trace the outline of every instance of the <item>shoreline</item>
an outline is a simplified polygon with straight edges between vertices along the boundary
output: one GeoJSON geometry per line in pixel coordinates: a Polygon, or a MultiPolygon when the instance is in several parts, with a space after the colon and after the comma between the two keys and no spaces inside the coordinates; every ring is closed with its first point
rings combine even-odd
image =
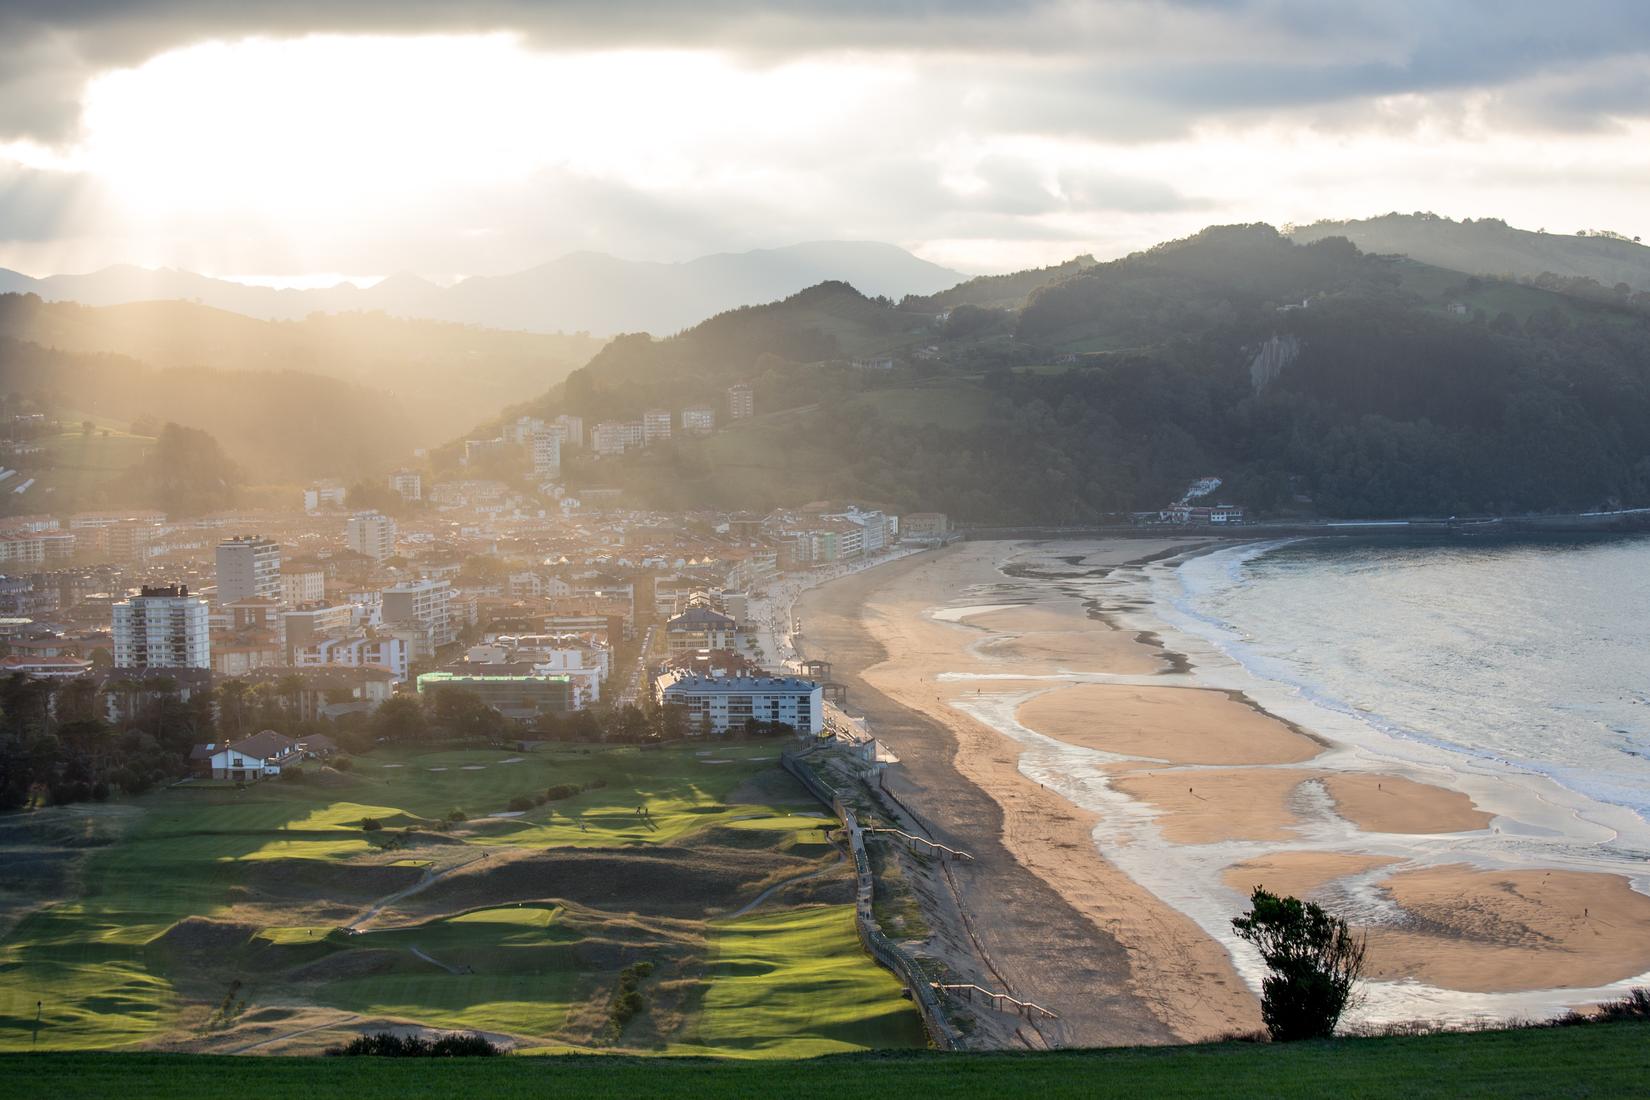
{"type": "MultiPolygon", "coordinates": [[[[1152,565],[1195,549],[1185,541],[1141,552],[1145,539],[1043,543],[965,543],[859,576],[851,592],[828,585],[804,598],[818,605],[841,602],[882,657],[855,670],[876,697],[850,697],[869,711],[904,705],[951,733],[949,747],[935,739],[888,738],[903,762],[887,773],[891,783],[927,751],[960,758],[952,774],[997,804],[1003,848],[1124,953],[1120,979],[1176,1039],[1258,1027],[1258,962],[1228,929],[1247,897],[1230,877],[1239,868],[1279,875],[1370,930],[1372,980],[1361,1022],[1549,1014],[1612,995],[1650,975],[1650,948],[1630,931],[1650,917],[1650,902],[1608,858],[1552,860],[1549,865],[1498,859],[1494,839],[1544,824],[1520,819],[1519,799],[1438,762],[1387,758],[1249,693],[1229,668],[1210,676],[1218,655],[1162,620],[1144,577],[1152,565]],[[1253,753],[1261,743],[1290,746],[1280,759],[1253,753]]],[[[945,796],[915,783],[919,799],[945,796]]],[[[885,726],[871,713],[872,732],[884,738],[885,726]]]]}

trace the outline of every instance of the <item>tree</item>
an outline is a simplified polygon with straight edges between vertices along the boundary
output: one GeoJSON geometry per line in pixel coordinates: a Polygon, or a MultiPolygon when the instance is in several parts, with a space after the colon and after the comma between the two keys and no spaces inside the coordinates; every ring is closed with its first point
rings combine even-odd
{"type": "Polygon", "coordinates": [[[1364,936],[1353,934],[1345,921],[1313,903],[1274,894],[1258,886],[1252,891],[1250,912],[1232,921],[1236,934],[1258,948],[1269,972],[1262,985],[1262,1018],[1274,1042],[1332,1036],[1362,974],[1366,944],[1364,936]]]}
{"type": "Polygon", "coordinates": [[[378,736],[390,741],[415,740],[425,736],[427,725],[424,713],[417,698],[409,695],[398,695],[384,701],[373,715],[372,730],[378,736]]]}

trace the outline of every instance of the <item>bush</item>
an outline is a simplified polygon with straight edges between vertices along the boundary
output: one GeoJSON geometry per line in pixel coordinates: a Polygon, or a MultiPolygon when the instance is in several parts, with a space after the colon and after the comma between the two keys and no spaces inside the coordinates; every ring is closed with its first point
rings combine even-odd
{"type": "Polygon", "coordinates": [[[376,818],[364,817],[361,822],[360,827],[365,831],[377,831],[383,828],[382,822],[376,818]]]}
{"type": "Polygon", "coordinates": [[[546,789],[545,796],[546,801],[557,801],[572,797],[580,793],[583,788],[573,784],[557,784],[546,789]]]}
{"type": "Polygon", "coordinates": [[[343,754],[338,754],[331,758],[329,762],[331,767],[340,772],[345,772],[352,769],[354,762],[351,756],[343,754]]]}
{"type": "Polygon", "coordinates": [[[399,1036],[387,1031],[368,1035],[362,1035],[342,1046],[328,1048],[324,1053],[329,1056],[433,1057],[499,1056],[506,1051],[478,1034],[456,1034],[446,1035],[434,1040],[423,1039],[415,1035],[399,1036]]]}
{"type": "Polygon", "coordinates": [[[299,783],[304,783],[307,778],[305,770],[301,765],[289,765],[282,769],[281,776],[283,780],[299,783]]]}
{"type": "Polygon", "coordinates": [[[510,811],[524,812],[533,809],[535,804],[532,798],[527,796],[516,796],[509,801],[508,806],[510,811]]]}
{"type": "Polygon", "coordinates": [[[453,823],[461,823],[468,820],[467,816],[461,809],[453,808],[446,816],[447,821],[453,823]]]}

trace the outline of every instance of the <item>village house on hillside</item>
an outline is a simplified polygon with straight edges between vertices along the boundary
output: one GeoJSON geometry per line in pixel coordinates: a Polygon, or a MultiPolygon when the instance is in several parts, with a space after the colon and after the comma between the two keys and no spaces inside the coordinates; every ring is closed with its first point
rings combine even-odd
{"type": "Polygon", "coordinates": [[[206,756],[211,779],[246,781],[278,777],[285,766],[297,763],[303,758],[304,750],[298,742],[273,730],[265,730],[241,740],[214,747],[204,746],[209,750],[206,756]]]}

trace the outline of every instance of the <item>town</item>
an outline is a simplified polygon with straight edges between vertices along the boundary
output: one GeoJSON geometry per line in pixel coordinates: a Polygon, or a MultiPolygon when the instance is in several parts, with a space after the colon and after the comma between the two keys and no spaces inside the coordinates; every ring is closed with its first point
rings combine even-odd
{"type": "MultiPolygon", "coordinates": [[[[947,517],[929,512],[900,517],[850,504],[821,503],[767,513],[661,513],[631,510],[617,491],[569,491],[559,481],[562,452],[642,446],[672,431],[711,431],[716,410],[703,405],[585,429],[579,417],[519,418],[493,439],[467,441],[461,476],[437,479],[419,468],[397,468],[362,508],[340,482],[320,482],[293,494],[290,509],[233,512],[183,519],[144,509],[21,515],[0,522],[0,670],[12,677],[95,695],[102,720],[128,725],[154,706],[209,706],[217,733],[190,752],[192,769],[211,778],[249,780],[276,776],[308,746],[337,750],[336,734],[366,737],[385,704],[443,693],[493,712],[485,721],[497,740],[636,739],[727,734],[755,723],[818,734],[827,723],[821,683],[802,676],[789,639],[795,623],[776,597],[820,575],[948,541],[947,517]],[[513,480],[467,476],[481,462],[520,473],[513,480]]],[[[10,803],[112,793],[104,776],[10,786],[10,803]]],[[[731,419],[751,415],[750,387],[736,386],[727,394],[731,419]]]]}

